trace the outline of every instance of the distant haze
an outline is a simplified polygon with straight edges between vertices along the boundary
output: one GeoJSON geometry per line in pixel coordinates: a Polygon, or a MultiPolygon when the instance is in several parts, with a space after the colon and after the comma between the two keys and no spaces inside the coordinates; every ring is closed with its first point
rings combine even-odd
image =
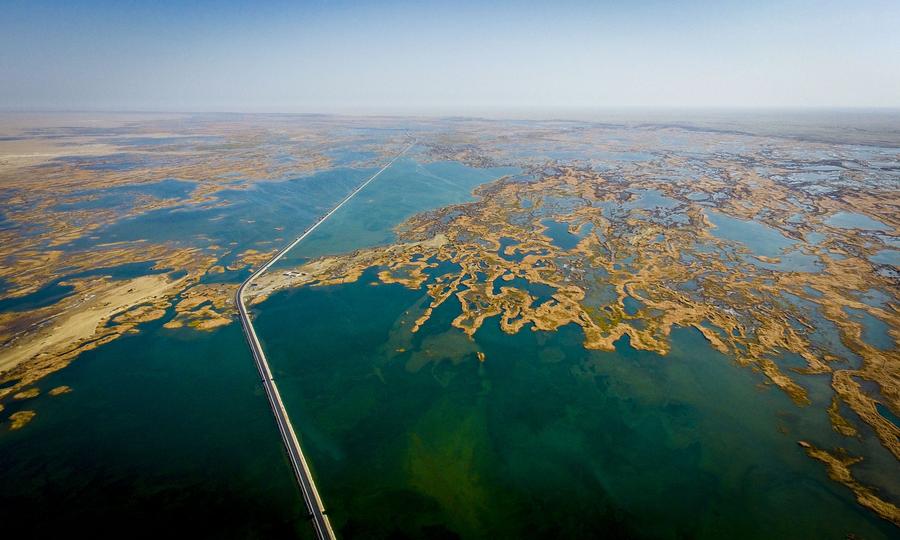
{"type": "Polygon", "coordinates": [[[0,5],[0,109],[297,112],[466,113],[497,109],[520,110],[543,109],[764,107],[900,107],[900,4],[897,0],[714,2],[637,1],[633,2],[355,2],[333,1],[291,2],[179,2],[11,0],[0,5]]]}

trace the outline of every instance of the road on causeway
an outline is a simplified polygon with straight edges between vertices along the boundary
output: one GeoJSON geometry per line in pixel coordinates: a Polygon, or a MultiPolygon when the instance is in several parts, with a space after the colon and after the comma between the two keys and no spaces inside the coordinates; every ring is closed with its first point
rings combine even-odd
{"type": "Polygon", "coordinates": [[[299,441],[292,425],[260,342],[254,328],[244,300],[244,292],[254,281],[362,190],[373,181],[416,144],[415,139],[383,167],[361,184],[287,246],[281,250],[242,283],[236,292],[235,300],[244,332],[261,377],[263,385],[284,443],[310,517],[319,540],[333,540],[335,536],[299,441]]]}

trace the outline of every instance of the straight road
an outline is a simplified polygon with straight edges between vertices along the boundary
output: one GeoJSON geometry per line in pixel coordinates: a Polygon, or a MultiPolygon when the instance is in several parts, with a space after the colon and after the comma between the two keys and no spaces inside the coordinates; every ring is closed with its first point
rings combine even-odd
{"type": "Polygon", "coordinates": [[[254,280],[265,272],[274,264],[388,168],[399,158],[416,144],[414,140],[388,163],[354,190],[292,242],[284,248],[240,285],[235,296],[235,300],[244,332],[261,377],[263,385],[288,454],[294,472],[301,489],[308,513],[312,520],[317,536],[320,540],[334,540],[335,536],[299,441],[290,421],[260,342],[257,336],[243,298],[244,292],[254,280]]]}

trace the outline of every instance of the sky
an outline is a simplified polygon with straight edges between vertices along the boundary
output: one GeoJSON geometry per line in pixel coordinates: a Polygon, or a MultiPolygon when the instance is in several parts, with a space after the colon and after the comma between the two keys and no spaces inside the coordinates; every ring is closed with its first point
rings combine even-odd
{"type": "Polygon", "coordinates": [[[0,110],[101,110],[289,112],[437,112],[451,114],[493,109],[900,107],[900,1],[892,0],[703,2],[699,1],[476,1],[434,2],[392,1],[222,2],[0,0],[0,110]]]}

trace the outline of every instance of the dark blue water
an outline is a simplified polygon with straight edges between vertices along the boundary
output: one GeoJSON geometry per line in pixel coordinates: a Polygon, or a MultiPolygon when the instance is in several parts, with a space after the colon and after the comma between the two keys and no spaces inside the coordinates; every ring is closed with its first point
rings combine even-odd
{"type": "Polygon", "coordinates": [[[7,537],[49,538],[89,532],[92,537],[119,537],[158,538],[172,535],[208,538],[311,538],[292,473],[239,327],[234,325],[208,333],[168,331],[160,321],[143,325],[141,333],[124,337],[82,356],[68,368],[44,379],[38,385],[44,392],[58,385],[72,385],[73,392],[54,397],[46,395],[22,402],[12,402],[5,413],[28,408],[39,412],[27,427],[18,431],[0,430],[0,517],[7,537]]]}

